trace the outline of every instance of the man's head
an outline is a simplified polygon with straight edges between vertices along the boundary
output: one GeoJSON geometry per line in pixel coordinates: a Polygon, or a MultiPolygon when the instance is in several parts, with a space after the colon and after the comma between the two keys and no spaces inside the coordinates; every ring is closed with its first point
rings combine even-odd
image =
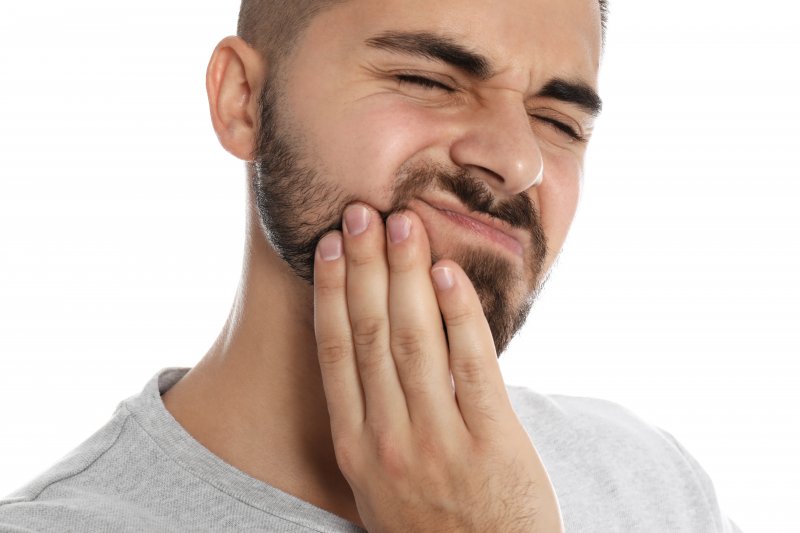
{"type": "Polygon", "coordinates": [[[600,102],[595,93],[604,11],[596,0],[572,0],[444,1],[403,0],[243,1],[239,29],[250,50],[239,53],[242,72],[235,77],[250,88],[240,95],[250,103],[240,119],[215,119],[215,127],[225,147],[249,162],[262,227],[273,247],[298,276],[310,281],[314,246],[323,233],[339,226],[344,205],[360,199],[386,214],[404,207],[416,211],[427,228],[434,258],[451,257],[462,265],[477,288],[500,353],[525,319],[534,294],[561,247],[575,211],[586,144],[600,102]],[[471,233],[452,221],[456,212],[500,229],[491,239],[476,238],[486,227],[471,233]],[[226,142],[226,134],[239,140],[226,142]]]}
{"type": "MultiPolygon", "coordinates": [[[[240,8],[237,29],[237,34],[254,48],[262,53],[272,65],[290,53],[310,21],[323,10],[349,0],[242,0],[240,8]]],[[[598,0],[603,31],[604,36],[608,13],[607,0],[598,0]]]]}

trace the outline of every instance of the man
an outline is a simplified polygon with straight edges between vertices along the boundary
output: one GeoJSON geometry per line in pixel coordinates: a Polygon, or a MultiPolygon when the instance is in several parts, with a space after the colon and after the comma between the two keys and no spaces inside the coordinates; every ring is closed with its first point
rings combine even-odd
{"type": "Polygon", "coordinates": [[[605,5],[595,0],[419,1],[413,0],[295,0],[291,2],[243,0],[238,37],[223,40],[213,54],[206,77],[212,122],[223,147],[248,164],[251,183],[245,265],[240,289],[226,326],[204,359],[193,370],[169,369],[157,375],[141,394],[123,403],[110,423],[54,468],[0,504],[0,529],[12,531],[213,531],[236,530],[315,531],[730,531],[703,471],[670,437],[642,423],[619,407],[596,401],[545,397],[503,385],[496,359],[523,322],[533,298],[561,248],[575,210],[585,149],[601,102],[596,92],[605,5]]]}

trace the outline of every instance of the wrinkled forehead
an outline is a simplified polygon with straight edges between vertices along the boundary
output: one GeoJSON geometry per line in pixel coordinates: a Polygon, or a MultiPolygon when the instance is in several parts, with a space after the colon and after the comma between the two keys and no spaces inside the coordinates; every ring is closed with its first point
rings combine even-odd
{"type": "Polygon", "coordinates": [[[311,26],[328,34],[330,39],[346,39],[354,53],[377,35],[394,32],[422,32],[445,36],[488,58],[498,74],[516,78],[547,79],[554,75],[583,79],[592,86],[596,84],[602,45],[601,17],[598,0],[349,0],[338,5],[322,15],[311,26]]]}

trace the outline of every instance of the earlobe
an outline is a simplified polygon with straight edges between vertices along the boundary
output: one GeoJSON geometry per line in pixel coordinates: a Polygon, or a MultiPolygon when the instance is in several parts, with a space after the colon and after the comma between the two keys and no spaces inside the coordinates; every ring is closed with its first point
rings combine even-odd
{"type": "Polygon", "coordinates": [[[247,161],[251,159],[257,132],[260,88],[264,81],[266,67],[262,56],[239,37],[227,37],[218,44],[209,62],[206,78],[206,85],[212,122],[215,131],[220,142],[225,149],[237,158],[247,161]]]}

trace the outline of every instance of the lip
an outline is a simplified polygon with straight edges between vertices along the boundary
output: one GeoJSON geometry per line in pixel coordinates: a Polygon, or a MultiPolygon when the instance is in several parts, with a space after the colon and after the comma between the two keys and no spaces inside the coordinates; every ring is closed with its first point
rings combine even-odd
{"type": "Polygon", "coordinates": [[[417,199],[422,203],[453,223],[458,225],[470,232],[499,245],[519,257],[524,256],[524,232],[514,229],[510,225],[491,216],[470,211],[463,206],[460,202],[443,200],[429,200],[417,199]]]}

